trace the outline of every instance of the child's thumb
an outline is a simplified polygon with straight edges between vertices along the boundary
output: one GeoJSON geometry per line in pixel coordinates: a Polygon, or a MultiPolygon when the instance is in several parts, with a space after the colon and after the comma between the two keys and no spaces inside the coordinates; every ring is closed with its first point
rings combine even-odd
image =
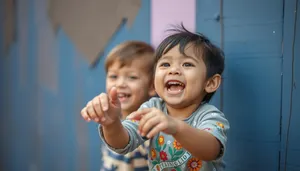
{"type": "Polygon", "coordinates": [[[117,106],[121,105],[120,104],[117,94],[117,90],[116,87],[112,87],[109,94],[112,104],[116,105],[117,106]]]}

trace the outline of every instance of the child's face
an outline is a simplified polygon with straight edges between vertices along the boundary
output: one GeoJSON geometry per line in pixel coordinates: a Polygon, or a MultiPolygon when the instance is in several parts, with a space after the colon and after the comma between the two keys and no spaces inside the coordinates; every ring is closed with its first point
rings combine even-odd
{"type": "Polygon", "coordinates": [[[146,61],[142,58],[140,59],[136,59],[132,61],[131,65],[126,65],[121,68],[119,61],[115,61],[108,69],[106,81],[106,89],[108,93],[112,87],[116,85],[119,99],[121,103],[122,112],[123,116],[125,116],[138,109],[141,104],[149,99],[149,97],[154,95],[155,93],[153,86],[153,83],[149,74],[149,70],[146,69],[149,68],[146,61]]]}
{"type": "Polygon", "coordinates": [[[179,52],[179,46],[175,46],[175,47],[161,57],[158,62],[156,67],[155,74],[155,79],[154,83],[156,92],[168,105],[174,108],[185,108],[190,106],[194,104],[199,105],[205,95],[205,88],[207,83],[206,74],[206,67],[204,62],[201,57],[196,57],[193,50],[193,46],[188,46],[185,50],[186,56],[185,56],[179,52]]]}

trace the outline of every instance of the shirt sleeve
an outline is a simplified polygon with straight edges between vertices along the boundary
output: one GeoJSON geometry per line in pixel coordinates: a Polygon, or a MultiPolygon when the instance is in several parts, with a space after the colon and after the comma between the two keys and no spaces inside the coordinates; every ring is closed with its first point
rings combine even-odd
{"type": "Polygon", "coordinates": [[[220,142],[222,146],[221,147],[220,153],[217,159],[221,158],[224,154],[226,150],[227,134],[230,127],[228,120],[225,118],[224,114],[219,111],[211,111],[204,115],[198,123],[196,127],[199,129],[206,131],[210,133],[220,142]]]}

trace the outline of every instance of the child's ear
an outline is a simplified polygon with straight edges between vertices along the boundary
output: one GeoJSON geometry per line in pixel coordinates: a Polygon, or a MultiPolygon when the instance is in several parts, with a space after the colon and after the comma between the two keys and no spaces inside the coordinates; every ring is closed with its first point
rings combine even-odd
{"type": "Polygon", "coordinates": [[[149,97],[153,97],[157,95],[157,94],[154,87],[154,83],[152,82],[151,86],[149,88],[149,92],[148,93],[149,97]]]}
{"type": "Polygon", "coordinates": [[[221,83],[221,75],[217,74],[215,74],[215,75],[208,79],[207,83],[206,84],[205,90],[207,93],[211,93],[216,91],[219,87],[221,83]]]}

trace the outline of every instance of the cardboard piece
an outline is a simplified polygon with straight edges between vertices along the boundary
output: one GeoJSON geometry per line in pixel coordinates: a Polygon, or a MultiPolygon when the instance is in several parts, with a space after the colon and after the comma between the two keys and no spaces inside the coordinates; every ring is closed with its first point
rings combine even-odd
{"type": "Polygon", "coordinates": [[[15,21],[15,15],[16,10],[15,5],[15,1],[13,0],[4,0],[4,35],[4,51],[7,53],[9,49],[10,46],[14,40],[16,35],[15,21]]]}
{"type": "Polygon", "coordinates": [[[62,28],[70,38],[81,53],[89,60],[90,64],[94,65],[94,64],[99,56],[105,49],[106,45],[113,35],[118,29],[124,19],[127,19],[127,23],[129,27],[131,26],[134,21],[139,9],[141,5],[140,0],[106,0],[108,1],[100,0],[49,0],[49,17],[55,31],[61,26],[62,28]]]}

